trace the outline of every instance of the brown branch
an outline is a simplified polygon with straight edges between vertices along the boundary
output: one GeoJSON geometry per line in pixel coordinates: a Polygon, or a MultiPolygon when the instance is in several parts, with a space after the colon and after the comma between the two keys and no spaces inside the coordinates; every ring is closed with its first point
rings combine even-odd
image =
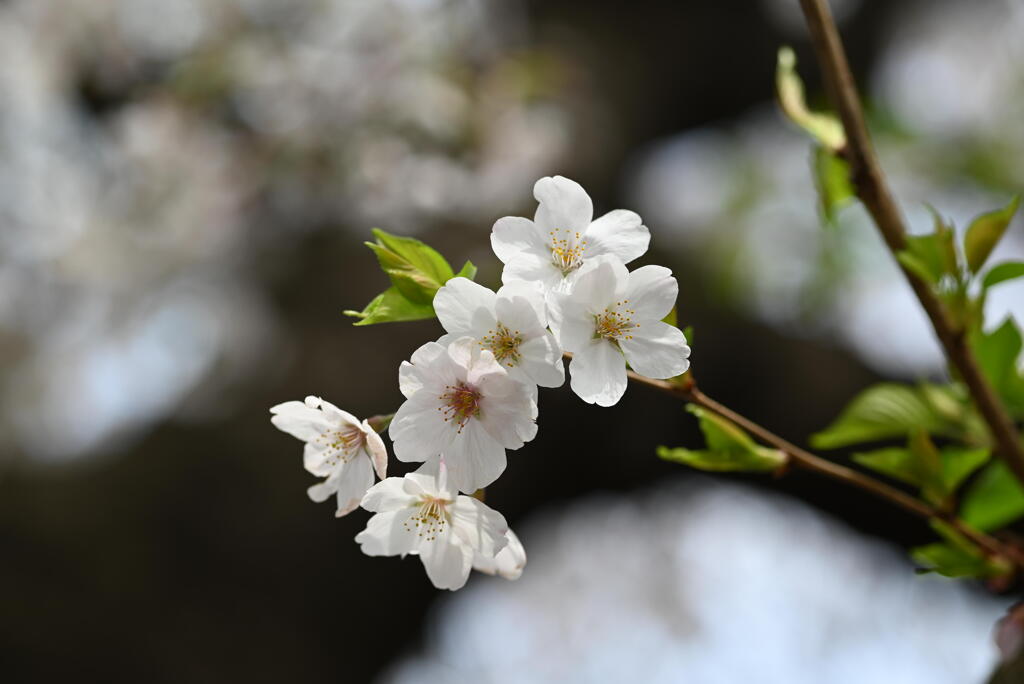
{"type": "MultiPolygon", "coordinates": [[[[868,210],[888,247],[894,256],[906,246],[906,231],[901,214],[885,180],[868,132],[860,102],[844,49],[826,0],[800,0],[830,96],[838,111],[848,140],[841,153],[850,165],[851,177],[858,196],[868,210]]],[[[981,369],[967,342],[965,330],[953,324],[943,304],[928,283],[900,264],[901,269],[929,318],[947,357],[961,376],[991,433],[996,447],[996,453],[1024,484],[1024,447],[1018,437],[1014,424],[981,369]]]]}
{"type": "MultiPolygon", "coordinates": [[[[733,422],[764,443],[777,449],[787,455],[789,464],[806,470],[815,472],[864,490],[890,502],[919,517],[940,520],[953,528],[988,554],[1007,560],[1019,568],[1024,568],[1024,552],[1012,545],[1007,544],[976,529],[953,515],[938,509],[898,489],[861,472],[817,456],[793,444],[758,424],[704,394],[691,378],[678,383],[665,380],[652,379],[630,371],[626,371],[630,380],[700,406],[733,422]]],[[[565,353],[566,357],[571,358],[571,354],[565,353]]]]}

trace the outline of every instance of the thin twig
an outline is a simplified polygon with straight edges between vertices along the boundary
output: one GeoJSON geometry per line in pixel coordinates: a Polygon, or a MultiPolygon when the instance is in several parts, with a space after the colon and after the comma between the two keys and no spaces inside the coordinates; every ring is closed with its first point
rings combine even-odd
{"type": "MultiPolygon", "coordinates": [[[[885,180],[868,132],[857,91],[835,23],[825,0],[800,0],[830,96],[837,108],[847,136],[847,145],[841,152],[850,165],[851,177],[858,196],[868,210],[888,247],[894,256],[906,246],[906,230],[901,214],[885,180]]],[[[1019,480],[1024,484],[1024,446],[1019,439],[1013,422],[983,373],[967,342],[965,330],[953,324],[943,304],[927,282],[901,264],[901,269],[925,311],[948,358],[959,373],[971,394],[994,439],[997,454],[1008,466],[1019,480]]]]}
{"type": "MultiPolygon", "coordinates": [[[[894,504],[921,518],[941,520],[989,554],[1007,560],[1020,568],[1024,568],[1024,552],[974,528],[959,518],[938,509],[900,490],[863,473],[812,454],[704,394],[691,379],[680,383],[649,378],[631,371],[626,371],[630,380],[700,406],[733,422],[761,441],[783,452],[793,466],[818,473],[869,492],[894,504]]],[[[571,354],[565,353],[566,357],[571,358],[571,354]]]]}

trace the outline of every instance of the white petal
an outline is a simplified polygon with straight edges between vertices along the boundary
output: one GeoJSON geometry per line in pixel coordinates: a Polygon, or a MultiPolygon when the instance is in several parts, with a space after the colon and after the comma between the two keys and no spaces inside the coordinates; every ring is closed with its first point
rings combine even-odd
{"type": "Polygon", "coordinates": [[[489,557],[495,556],[507,543],[506,532],[508,527],[504,517],[499,513],[473,497],[467,496],[458,496],[453,504],[448,505],[448,510],[451,515],[454,535],[476,552],[489,557]]]}
{"type": "Polygon", "coordinates": [[[494,253],[502,262],[506,264],[528,255],[545,256],[550,250],[546,242],[545,236],[531,220],[520,217],[503,217],[494,224],[491,235],[491,243],[494,253]]]}
{"type": "Polygon", "coordinates": [[[690,349],[687,345],[685,336],[680,330],[661,321],[652,321],[633,331],[632,339],[621,340],[620,345],[633,370],[642,375],[658,379],[671,378],[683,373],[689,368],[689,359],[690,349]]]}
{"type": "Polygon", "coordinates": [[[396,457],[402,461],[408,462],[423,461],[442,452],[451,443],[457,428],[451,421],[445,422],[443,412],[439,410],[440,402],[437,397],[429,394],[425,390],[418,392],[400,406],[389,428],[389,434],[392,440],[396,457]]]}
{"type": "Polygon", "coordinates": [[[584,232],[591,222],[593,215],[592,201],[582,187],[576,182],[560,176],[542,178],[534,185],[534,195],[539,204],[535,217],[535,222],[541,233],[545,235],[552,230],[563,230],[584,232]]]}
{"type": "Polygon", "coordinates": [[[573,284],[570,296],[575,301],[585,306],[592,313],[597,314],[602,312],[609,306],[624,298],[629,281],[629,272],[617,257],[606,255],[589,260],[580,268],[573,284]]]}
{"type": "Polygon", "coordinates": [[[328,421],[335,425],[360,426],[360,421],[354,415],[340,409],[332,403],[322,400],[320,400],[320,407],[328,421]]]}
{"type": "Polygon", "coordinates": [[[406,361],[402,361],[399,370],[399,389],[406,398],[410,398],[415,392],[422,388],[422,384],[419,373],[413,365],[406,361]]]}
{"type": "Polygon", "coordinates": [[[669,313],[676,302],[678,294],[678,284],[668,268],[654,265],[647,265],[635,270],[629,274],[629,280],[625,295],[629,302],[628,308],[634,310],[633,319],[640,322],[661,320],[669,313]]]}
{"type": "Polygon", "coordinates": [[[437,589],[456,590],[464,586],[471,568],[473,554],[472,550],[450,538],[450,532],[432,541],[421,543],[419,554],[429,579],[437,589]]]}
{"type": "Polygon", "coordinates": [[[575,353],[569,367],[571,379],[570,384],[573,391],[582,399],[588,403],[595,403],[600,406],[612,406],[620,400],[626,390],[627,378],[624,355],[610,342],[602,339],[596,339],[575,353]]]}
{"type": "Polygon", "coordinates": [[[480,412],[476,420],[482,425],[489,435],[505,448],[517,449],[536,435],[536,428],[534,408],[530,386],[506,376],[487,376],[478,384],[482,395],[480,402],[480,412]]]}
{"type": "Polygon", "coordinates": [[[299,439],[307,442],[316,439],[324,432],[333,428],[321,410],[307,407],[303,402],[295,401],[290,401],[274,406],[270,410],[273,415],[270,421],[279,429],[299,439]]]}
{"type": "Polygon", "coordinates": [[[419,347],[411,356],[411,362],[401,362],[399,372],[399,387],[406,399],[424,386],[424,378],[430,375],[430,370],[437,367],[438,360],[446,355],[447,344],[442,344],[438,342],[429,342],[419,347]]]}
{"type": "Polygon", "coordinates": [[[515,580],[520,577],[527,561],[525,550],[518,538],[512,530],[506,531],[507,545],[501,549],[495,557],[489,558],[481,554],[475,554],[473,564],[473,568],[481,572],[492,575],[497,574],[508,580],[515,580]]]}
{"type": "Polygon", "coordinates": [[[478,420],[471,419],[466,424],[462,432],[443,453],[442,457],[448,469],[449,484],[453,489],[469,494],[492,483],[501,475],[507,464],[505,450],[483,427],[478,420]]]}
{"type": "Polygon", "coordinates": [[[353,455],[330,446],[323,441],[315,442],[311,441],[306,443],[304,447],[303,460],[304,468],[311,474],[322,477],[331,475],[341,463],[343,458],[349,458],[353,455]]]}
{"type": "Polygon", "coordinates": [[[603,254],[612,254],[626,264],[647,252],[650,240],[649,230],[642,224],[641,219],[635,212],[619,209],[607,213],[590,224],[585,235],[588,242],[587,254],[595,256],[603,254]]]}
{"type": "Polygon", "coordinates": [[[595,323],[594,314],[590,311],[589,307],[569,294],[561,293],[553,293],[549,300],[549,323],[558,343],[565,351],[574,352],[584,347],[593,339],[595,331],[595,323]]]}
{"type": "Polygon", "coordinates": [[[409,507],[416,501],[416,497],[409,494],[405,488],[405,478],[397,477],[390,477],[370,487],[364,496],[361,502],[362,507],[372,512],[381,512],[409,507]]]}
{"type": "Polygon", "coordinates": [[[336,517],[341,517],[359,507],[361,500],[373,483],[373,474],[369,460],[360,456],[339,467],[326,481],[313,486],[308,489],[308,495],[314,502],[323,502],[333,494],[337,497],[337,506],[336,517]]]}
{"type": "Polygon", "coordinates": [[[379,479],[384,480],[387,476],[388,454],[383,441],[377,432],[364,419],[363,426],[367,440],[364,448],[368,456],[379,479]]]}
{"type": "Polygon", "coordinates": [[[371,556],[381,556],[404,555],[416,552],[421,542],[412,518],[419,510],[415,507],[411,506],[406,508],[378,513],[371,517],[366,528],[355,537],[355,541],[359,543],[363,552],[371,556]]]}
{"type": "Polygon", "coordinates": [[[514,282],[525,282],[539,288],[544,292],[550,291],[560,285],[563,279],[563,274],[554,264],[549,257],[542,257],[534,255],[529,255],[517,259],[505,265],[502,272],[502,283],[507,284],[514,282]]]}
{"type": "Polygon", "coordinates": [[[497,296],[495,310],[497,320],[511,330],[519,330],[525,335],[539,334],[547,325],[546,307],[543,292],[535,286],[525,282],[517,281],[505,285],[497,291],[497,296]]]}
{"type": "Polygon", "coordinates": [[[517,368],[523,372],[534,384],[546,387],[560,387],[564,382],[564,363],[562,359],[562,352],[554,336],[550,332],[543,335],[526,341],[519,346],[520,360],[517,368]]]}
{"type": "Polygon", "coordinates": [[[494,328],[495,293],[487,288],[466,278],[458,277],[451,279],[437,291],[433,301],[433,305],[438,318],[447,332],[457,335],[476,335],[478,331],[494,328]]]}

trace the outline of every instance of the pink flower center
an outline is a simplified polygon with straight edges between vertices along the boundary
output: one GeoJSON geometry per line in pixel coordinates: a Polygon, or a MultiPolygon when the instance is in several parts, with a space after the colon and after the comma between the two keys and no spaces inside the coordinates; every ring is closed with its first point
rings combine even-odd
{"type": "Polygon", "coordinates": [[[444,417],[445,422],[452,421],[458,424],[460,434],[468,420],[480,414],[480,407],[481,395],[476,389],[464,383],[460,383],[454,386],[450,385],[446,387],[446,392],[439,397],[443,403],[438,409],[444,417]]]}

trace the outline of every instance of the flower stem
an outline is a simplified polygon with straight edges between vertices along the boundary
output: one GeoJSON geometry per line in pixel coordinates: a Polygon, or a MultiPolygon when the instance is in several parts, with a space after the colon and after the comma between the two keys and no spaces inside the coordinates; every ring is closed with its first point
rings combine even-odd
{"type": "MultiPolygon", "coordinates": [[[[947,512],[934,507],[898,489],[861,472],[815,455],[793,444],[760,425],[704,394],[697,386],[692,376],[687,374],[681,382],[653,379],[630,371],[626,371],[630,380],[700,406],[731,421],[762,441],[787,455],[789,464],[806,470],[815,472],[864,490],[888,501],[919,517],[938,520],[947,524],[992,557],[1002,558],[1018,568],[1024,568],[1024,551],[976,529],[964,521],[947,512]]],[[[571,353],[565,353],[566,358],[571,358],[571,353]]]]}
{"type": "MultiPolygon", "coordinates": [[[[846,146],[839,152],[849,163],[852,182],[858,196],[871,215],[887,246],[894,256],[906,247],[906,229],[898,207],[886,183],[869,135],[854,81],[836,25],[825,0],[800,0],[830,97],[837,108],[847,137],[846,146]]],[[[1019,439],[1013,422],[983,373],[967,342],[965,329],[953,323],[946,309],[932,288],[919,276],[900,264],[901,269],[929,318],[948,359],[960,374],[992,435],[997,454],[1008,466],[1020,482],[1024,485],[1024,446],[1019,439]]]]}

